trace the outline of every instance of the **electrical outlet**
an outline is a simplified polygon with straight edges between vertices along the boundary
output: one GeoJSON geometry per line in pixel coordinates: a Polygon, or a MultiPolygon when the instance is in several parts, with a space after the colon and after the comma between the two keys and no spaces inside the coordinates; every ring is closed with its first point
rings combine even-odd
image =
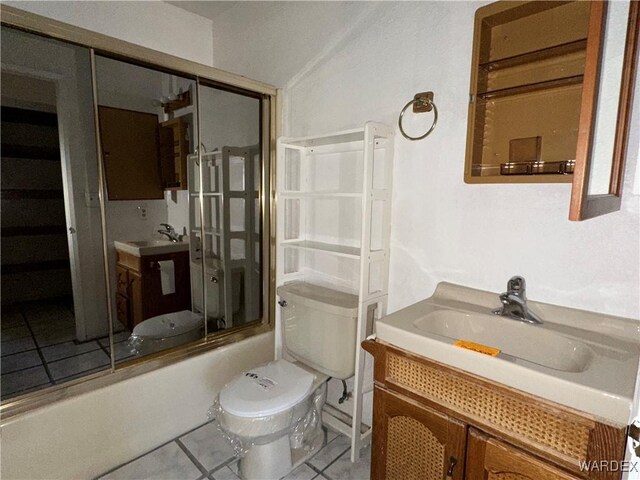
{"type": "Polygon", "coordinates": [[[147,210],[146,206],[137,206],[138,216],[139,219],[142,220],[147,220],[147,210]]]}

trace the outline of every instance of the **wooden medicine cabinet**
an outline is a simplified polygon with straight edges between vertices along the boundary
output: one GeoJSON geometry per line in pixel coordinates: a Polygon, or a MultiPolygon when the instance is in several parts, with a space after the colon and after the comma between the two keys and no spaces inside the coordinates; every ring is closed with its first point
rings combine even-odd
{"type": "Polygon", "coordinates": [[[625,153],[634,80],[638,30],[638,2],[622,0],[618,2],[588,1],[556,1],[498,2],[478,9],[476,13],[472,62],[466,160],[464,177],[466,183],[573,183],[570,220],[579,220],[618,209],[622,169],[625,153]],[[597,164],[605,180],[589,181],[595,152],[601,160],[597,164]],[[607,208],[586,198],[593,191],[601,197],[609,196],[607,208]],[[599,191],[590,188],[589,183],[606,185],[599,191]],[[598,148],[594,153],[595,136],[598,148]],[[585,207],[591,202],[590,212],[585,207]]]}
{"type": "Polygon", "coordinates": [[[163,199],[165,190],[187,190],[187,157],[189,153],[189,143],[186,123],[181,116],[159,123],[156,114],[135,111],[104,106],[99,106],[100,130],[108,195],[109,201],[120,200],[163,199]]]}

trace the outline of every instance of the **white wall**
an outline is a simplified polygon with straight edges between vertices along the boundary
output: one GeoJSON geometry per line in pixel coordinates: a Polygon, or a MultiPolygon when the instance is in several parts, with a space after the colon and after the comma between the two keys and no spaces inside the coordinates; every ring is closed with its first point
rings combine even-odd
{"type": "MultiPolygon", "coordinates": [[[[297,136],[353,128],[373,119],[396,126],[400,109],[418,91],[433,90],[440,114],[436,131],[424,141],[410,142],[396,133],[389,308],[391,312],[430,296],[438,282],[443,280],[498,292],[504,290],[508,278],[516,273],[527,277],[530,299],[640,319],[640,198],[631,192],[638,161],[638,128],[632,130],[622,209],[616,213],[583,222],[567,221],[571,185],[465,185],[463,179],[473,24],[473,15],[481,2],[396,2],[372,7],[368,21],[344,43],[287,86],[285,104],[285,134],[297,136]]],[[[634,125],[638,125],[639,93],[636,97],[634,125]]],[[[426,115],[416,121],[425,125],[432,119],[426,115]]]]}
{"type": "Polygon", "coordinates": [[[212,25],[211,21],[164,2],[156,0],[145,1],[8,1],[4,3],[24,10],[133,43],[207,65],[211,65],[213,56],[212,37],[212,25]]]}
{"type": "Polygon", "coordinates": [[[236,344],[214,350],[155,371],[38,409],[2,426],[1,477],[6,480],[11,479],[93,478],[156,447],[161,444],[207,421],[207,412],[219,390],[235,375],[273,358],[273,333],[253,337],[236,344]]]}

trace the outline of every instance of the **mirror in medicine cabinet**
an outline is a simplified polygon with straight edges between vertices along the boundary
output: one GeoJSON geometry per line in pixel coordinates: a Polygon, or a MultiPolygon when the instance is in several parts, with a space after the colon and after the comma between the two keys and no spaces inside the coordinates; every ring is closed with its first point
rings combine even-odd
{"type": "Polygon", "coordinates": [[[628,130],[637,51],[638,2],[553,2],[537,1],[533,2],[499,2],[482,7],[476,12],[472,63],[465,177],[466,183],[573,183],[570,219],[579,220],[619,208],[621,178],[628,130]]]}

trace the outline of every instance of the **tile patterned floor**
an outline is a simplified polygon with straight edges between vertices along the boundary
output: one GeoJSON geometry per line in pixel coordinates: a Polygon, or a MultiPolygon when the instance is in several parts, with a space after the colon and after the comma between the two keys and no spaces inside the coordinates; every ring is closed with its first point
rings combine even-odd
{"type": "MultiPolygon", "coordinates": [[[[188,432],[150,452],[101,476],[97,480],[239,480],[237,461],[230,446],[223,439],[213,424],[208,423],[192,431],[188,432]]],[[[327,431],[324,446],[316,455],[287,475],[283,480],[370,480],[370,447],[364,450],[359,461],[351,464],[349,442],[347,437],[327,431]]]]}
{"type": "MultiPolygon", "coordinates": [[[[80,377],[109,367],[109,337],[80,343],[75,340],[75,321],[70,301],[42,301],[40,302],[28,302],[2,309],[0,326],[0,379],[2,400],[80,377]]],[[[125,344],[129,336],[127,331],[114,335],[114,350],[116,354],[116,362],[132,356],[125,344]]]]}

